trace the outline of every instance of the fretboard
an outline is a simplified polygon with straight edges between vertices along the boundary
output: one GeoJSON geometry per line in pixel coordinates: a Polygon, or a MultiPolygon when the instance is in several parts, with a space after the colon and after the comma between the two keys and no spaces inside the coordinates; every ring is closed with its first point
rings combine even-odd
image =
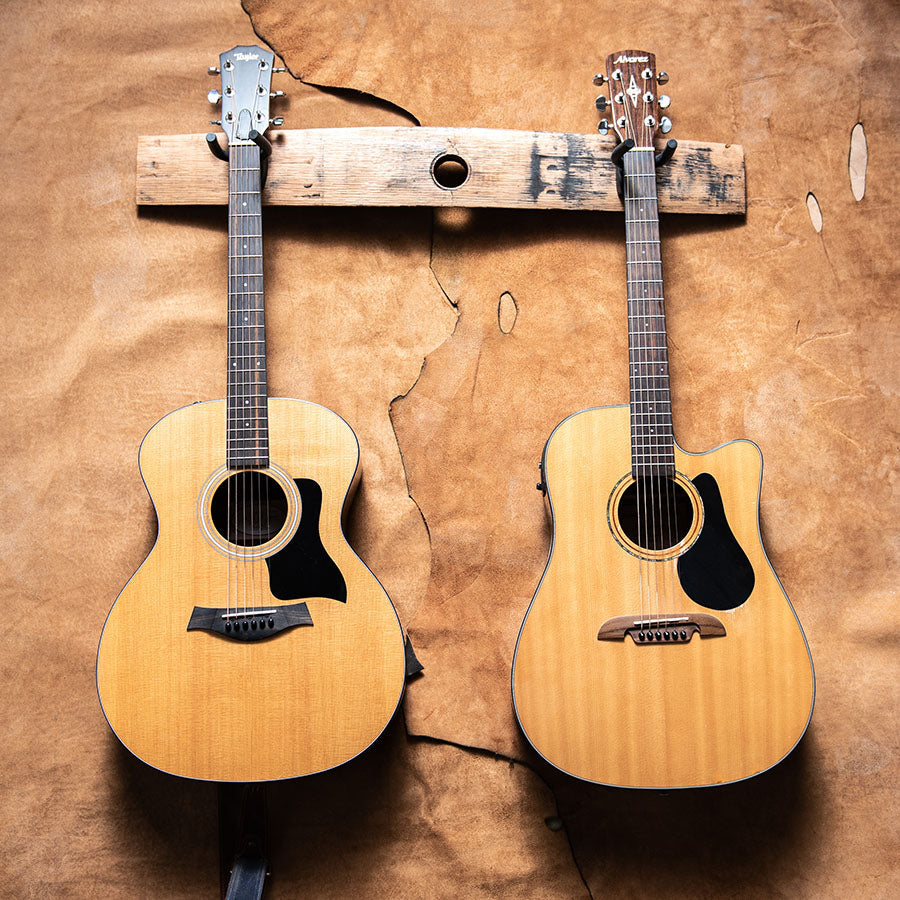
{"type": "Polygon", "coordinates": [[[229,235],[228,296],[227,465],[230,469],[266,467],[269,462],[262,242],[260,150],[256,144],[234,141],[229,145],[229,177],[228,230],[229,235]]]}
{"type": "Polygon", "coordinates": [[[672,426],[664,301],[654,154],[652,148],[636,147],[624,155],[624,201],[625,205],[631,425],[632,471],[633,477],[674,475],[674,439],[672,426]]]}

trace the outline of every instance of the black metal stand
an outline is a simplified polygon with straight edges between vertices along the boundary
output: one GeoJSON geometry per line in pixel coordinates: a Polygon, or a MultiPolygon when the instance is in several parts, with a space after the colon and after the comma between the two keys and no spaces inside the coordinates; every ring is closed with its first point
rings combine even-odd
{"type": "MultiPolygon", "coordinates": [[[[249,133],[248,138],[260,147],[260,157],[261,187],[265,186],[268,170],[268,161],[272,151],[271,142],[261,133],[253,128],[249,133]]],[[[228,150],[222,147],[215,133],[209,132],[206,136],[207,145],[212,155],[223,161],[227,161],[229,157],[228,150]]]]}
{"type": "Polygon", "coordinates": [[[226,900],[260,900],[268,870],[267,849],[266,783],[250,784],[232,784],[219,784],[218,789],[219,819],[219,837],[222,897],[226,900]]]}
{"type": "MultiPolygon", "coordinates": [[[[636,145],[633,139],[628,138],[615,147],[611,155],[611,160],[616,169],[616,185],[619,198],[623,199],[624,184],[623,161],[624,155],[636,145]]],[[[678,145],[676,139],[669,139],[663,149],[654,156],[655,166],[658,169],[667,164],[673,156],[678,145]]]]}

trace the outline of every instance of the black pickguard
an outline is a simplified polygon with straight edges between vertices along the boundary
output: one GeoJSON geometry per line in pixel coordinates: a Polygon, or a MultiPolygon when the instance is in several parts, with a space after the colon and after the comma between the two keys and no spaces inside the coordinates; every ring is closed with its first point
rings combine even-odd
{"type": "Polygon", "coordinates": [[[316,597],[324,597],[343,602],[347,601],[347,590],[344,578],[340,570],[327,553],[322,543],[319,531],[319,524],[322,502],[322,491],[320,485],[312,479],[294,479],[301,497],[301,516],[298,528],[291,540],[282,550],[266,559],[269,572],[271,593],[279,600],[289,600],[316,597]]]}
{"type": "Polygon", "coordinates": [[[703,501],[705,515],[701,533],[691,548],[678,559],[677,570],[682,588],[694,603],[710,609],[727,610],[739,606],[749,598],[755,583],[755,576],[751,563],[731,531],[717,482],[710,473],[702,473],[691,479],[703,501]]]}

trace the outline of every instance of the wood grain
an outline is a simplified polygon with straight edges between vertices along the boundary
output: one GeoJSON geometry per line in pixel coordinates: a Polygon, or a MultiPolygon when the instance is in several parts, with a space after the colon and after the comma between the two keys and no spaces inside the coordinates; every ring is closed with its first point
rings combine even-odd
{"type": "MultiPolygon", "coordinates": [[[[621,210],[610,153],[616,142],[611,138],[585,134],[481,129],[394,127],[288,130],[276,132],[264,202],[271,205],[324,206],[441,206],[547,209],[621,210]],[[431,174],[434,162],[445,154],[458,155],[470,166],[468,180],[452,191],[438,186],[431,174]]],[[[136,200],[139,205],[225,204],[227,193],[227,166],[210,154],[203,135],[142,136],[138,138],[136,200]]],[[[682,140],[672,161],[658,173],[659,206],[662,212],[742,214],[747,210],[742,146],[682,140]]]]}
{"type": "MultiPolygon", "coordinates": [[[[143,440],[140,457],[141,471],[160,519],[157,545],[119,596],[106,621],[98,654],[97,678],[101,704],[112,729],[129,750],[145,762],[172,774],[219,781],[258,781],[293,777],[329,769],[359,754],[379,736],[398,705],[404,681],[403,637],[395,611],[381,585],[348,545],[340,529],[344,499],[357,471],[358,447],[354,434],[344,420],[323,407],[301,401],[269,398],[270,460],[293,476],[316,479],[323,491],[320,532],[324,547],[344,575],[348,591],[347,604],[320,598],[306,600],[314,623],[257,643],[240,643],[206,632],[185,630],[194,605],[223,606],[229,587],[233,593],[237,567],[206,542],[197,524],[197,500],[205,480],[225,461],[225,401],[210,401],[179,409],[158,422],[143,440]]],[[[253,599],[264,605],[279,604],[269,591],[265,560],[241,563],[253,599]]]]}
{"type": "MultiPolygon", "coordinates": [[[[802,629],[766,557],[758,532],[757,509],[762,461],[757,447],[749,441],[735,441],[704,454],[687,454],[676,445],[676,469],[690,477],[709,471],[719,484],[730,526],[752,564],[757,579],[751,597],[738,609],[714,613],[726,628],[726,636],[702,639],[696,634],[689,643],[638,647],[629,637],[620,642],[598,642],[598,627],[611,617],[641,613],[640,563],[613,540],[604,511],[616,483],[630,471],[629,409],[624,406],[587,410],[566,419],[552,434],[545,452],[546,478],[554,516],[554,538],[549,563],[521,629],[514,662],[513,687],[517,716],[530,742],[551,764],[578,777],[599,783],[635,787],[684,787],[726,783],[746,778],[769,768],[788,754],[803,734],[811,716],[814,688],[812,664],[802,629]]],[[[660,575],[659,614],[708,612],[683,594],[672,561],[651,564],[660,575]]],[[[644,596],[655,589],[644,579],[644,596]]]]}

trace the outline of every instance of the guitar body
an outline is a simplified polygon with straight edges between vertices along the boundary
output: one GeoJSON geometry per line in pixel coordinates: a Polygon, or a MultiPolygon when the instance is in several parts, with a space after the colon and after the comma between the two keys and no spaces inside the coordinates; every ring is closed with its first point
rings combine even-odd
{"type": "Polygon", "coordinates": [[[757,526],[762,463],[758,447],[749,441],[735,441],[703,454],[690,454],[675,445],[675,469],[693,506],[693,520],[677,550],[642,560],[619,522],[616,501],[632,478],[628,405],[584,410],[562,421],[544,448],[544,478],[553,519],[553,538],[549,561],[520,631],[514,658],[512,681],[516,716],[531,745],[552,765],[579,778],[606,785],[662,789],[730,783],[756,775],[782,760],[803,736],[812,712],[815,686],[811,658],[801,626],[765,554],[757,526]]]}
{"type": "Polygon", "coordinates": [[[107,618],[98,650],[97,685],[104,714],[119,740],[139,759],[168,773],[196,779],[245,782],[290,778],[330,769],[360,754],[381,734],[399,703],[404,683],[403,636],[394,608],[379,582],[349,546],[342,533],[341,516],[357,481],[358,444],[347,422],[326,408],[299,400],[268,399],[270,470],[284,490],[285,522],[271,541],[235,550],[216,531],[212,506],[216,488],[229,474],[225,467],[226,402],[201,402],[170,413],[153,427],[141,444],[140,469],[158,515],[158,537],[154,548],[119,596],[107,618]],[[227,611],[213,631],[213,610],[227,611]]]}

